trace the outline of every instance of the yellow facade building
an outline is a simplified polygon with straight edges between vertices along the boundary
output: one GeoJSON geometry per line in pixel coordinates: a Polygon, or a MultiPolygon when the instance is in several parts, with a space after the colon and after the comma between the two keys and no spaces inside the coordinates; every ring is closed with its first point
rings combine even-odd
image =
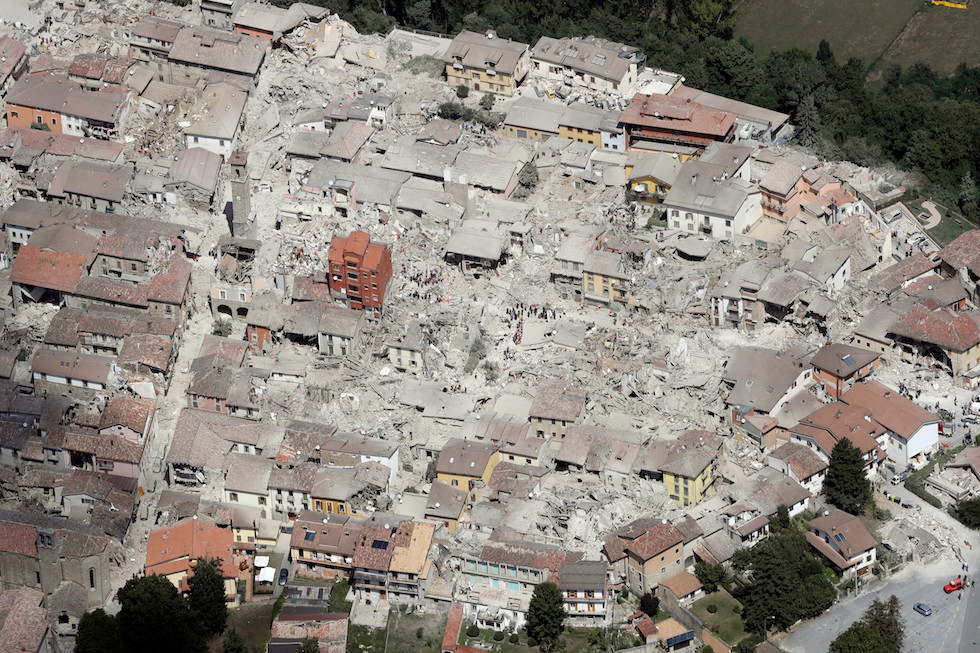
{"type": "Polygon", "coordinates": [[[481,34],[464,30],[454,38],[444,56],[448,83],[454,86],[463,85],[474,91],[488,92],[511,97],[528,72],[529,66],[529,45],[498,38],[491,32],[481,34]]]}

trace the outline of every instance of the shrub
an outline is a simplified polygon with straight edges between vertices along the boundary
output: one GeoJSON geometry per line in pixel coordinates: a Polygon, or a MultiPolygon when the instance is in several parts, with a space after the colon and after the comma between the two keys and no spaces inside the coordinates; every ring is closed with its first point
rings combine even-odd
{"type": "Polygon", "coordinates": [[[709,604],[705,607],[709,613],[713,614],[717,612],[718,608],[716,604],[709,604]]]}
{"type": "Polygon", "coordinates": [[[219,319],[215,319],[212,326],[212,334],[221,337],[226,337],[230,335],[232,330],[231,322],[219,319]]]}
{"type": "Polygon", "coordinates": [[[493,636],[493,640],[498,642],[503,641],[506,635],[503,631],[496,631],[493,636]]]}
{"type": "Polygon", "coordinates": [[[534,648],[538,646],[538,642],[537,640],[533,638],[529,638],[527,641],[527,646],[531,648],[534,648]]]}
{"type": "Polygon", "coordinates": [[[467,636],[472,637],[476,637],[480,635],[480,629],[476,624],[472,624],[467,628],[466,632],[467,636]]]}
{"type": "Polygon", "coordinates": [[[495,103],[495,96],[490,93],[485,93],[481,98],[479,104],[481,108],[488,111],[492,109],[495,103]]]}
{"type": "Polygon", "coordinates": [[[519,641],[519,635],[516,633],[510,635],[509,640],[510,644],[517,644],[519,641]]]}
{"type": "Polygon", "coordinates": [[[416,638],[421,641],[424,637],[424,628],[420,626],[420,627],[417,628],[416,633],[416,638]]]}
{"type": "Polygon", "coordinates": [[[456,87],[456,94],[458,98],[463,99],[469,96],[469,89],[465,84],[461,84],[456,87]]]}

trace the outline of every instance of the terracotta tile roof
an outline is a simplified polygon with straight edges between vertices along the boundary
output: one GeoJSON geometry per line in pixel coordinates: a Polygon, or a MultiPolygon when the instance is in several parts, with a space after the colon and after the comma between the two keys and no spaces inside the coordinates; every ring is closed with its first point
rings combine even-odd
{"type": "Polygon", "coordinates": [[[803,481],[827,468],[827,463],[810,448],[796,443],[786,443],[777,448],[769,455],[786,463],[796,477],[803,481]]]}
{"type": "Polygon", "coordinates": [[[708,135],[717,138],[722,138],[730,132],[738,115],[733,113],[706,109],[699,103],[689,100],[684,102],[661,94],[643,95],[637,94],[620,116],[620,123],[658,128],[672,132],[684,132],[708,135]]]}
{"type": "Polygon", "coordinates": [[[664,520],[656,523],[642,535],[628,543],[626,547],[627,551],[634,554],[642,560],[646,561],[670,548],[683,542],[683,534],[668,521],[664,520]]]}
{"type": "Polygon", "coordinates": [[[581,558],[581,553],[567,553],[558,547],[546,545],[520,539],[509,539],[500,541],[491,540],[485,543],[479,555],[479,560],[495,563],[519,566],[541,570],[550,570],[556,577],[562,566],[567,561],[574,561],[581,558]]]}
{"type": "Polygon", "coordinates": [[[939,252],[940,259],[952,269],[957,270],[967,268],[976,275],[980,277],[980,230],[974,229],[963,233],[951,242],[939,252]]]}
{"type": "Polygon", "coordinates": [[[147,427],[148,422],[152,417],[156,408],[156,401],[152,399],[143,399],[125,395],[116,395],[108,401],[102,413],[99,429],[107,429],[117,426],[124,426],[142,435],[147,427]]]}
{"type": "Polygon", "coordinates": [[[923,424],[938,422],[938,417],[922,408],[896,391],[876,381],[872,380],[857,384],[841,395],[840,402],[859,406],[870,411],[874,420],[889,430],[907,439],[912,436],[923,424]]]}
{"type": "Polygon", "coordinates": [[[163,274],[155,275],[150,281],[147,297],[151,301],[178,305],[182,304],[190,280],[192,265],[188,260],[175,256],[171,258],[168,270],[163,274]]]}
{"type": "Polygon", "coordinates": [[[487,443],[467,441],[457,438],[453,438],[446,442],[440,453],[437,468],[437,473],[465,476],[477,478],[481,477],[489,464],[493,454],[497,452],[497,446],[487,443]]]}
{"type": "Polygon", "coordinates": [[[535,417],[573,421],[577,419],[584,408],[586,396],[585,388],[558,380],[551,380],[540,383],[528,415],[535,417]]]}
{"type": "Polygon", "coordinates": [[[860,405],[852,405],[840,402],[835,402],[825,405],[801,419],[799,423],[790,429],[792,433],[801,435],[813,439],[829,454],[837,443],[845,437],[864,454],[875,450],[878,446],[877,438],[882,436],[885,430],[883,426],[874,420],[872,412],[860,405]]]}
{"type": "Polygon", "coordinates": [[[45,288],[62,292],[72,292],[81,277],[87,259],[85,255],[42,250],[32,245],[23,245],[19,250],[10,274],[11,283],[45,288]]]}
{"type": "Polygon", "coordinates": [[[442,647],[442,651],[452,650],[456,650],[458,638],[463,616],[463,604],[454,601],[451,606],[445,629],[442,647]]]}
{"type": "Polygon", "coordinates": [[[365,569],[387,571],[393,554],[397,546],[404,546],[409,542],[412,530],[410,521],[404,521],[400,523],[385,523],[373,520],[364,523],[359,541],[357,542],[353,559],[353,566],[365,569]]]}
{"type": "Polygon", "coordinates": [[[189,519],[171,528],[156,529],[150,532],[147,544],[146,567],[147,574],[155,574],[167,575],[183,571],[191,571],[193,562],[199,557],[213,558],[222,560],[222,572],[225,577],[234,578],[237,570],[233,563],[232,552],[232,533],[230,529],[222,528],[204,523],[200,520],[189,519]]]}
{"type": "Polygon", "coordinates": [[[36,528],[32,525],[0,521],[0,551],[31,557],[37,557],[36,539],[37,540],[36,528]]]}
{"type": "Polygon", "coordinates": [[[124,339],[123,344],[120,349],[118,359],[121,364],[129,362],[133,362],[144,365],[154,370],[164,371],[168,369],[174,349],[174,342],[170,337],[146,334],[130,336],[124,339]]]}
{"type": "Polygon", "coordinates": [[[924,303],[918,303],[907,314],[899,318],[891,327],[892,332],[898,336],[938,346],[946,350],[956,352],[964,352],[980,343],[980,314],[974,311],[957,313],[945,308],[931,309],[924,303]]]}
{"type": "Polygon", "coordinates": [[[810,362],[813,367],[826,371],[839,378],[845,378],[878,359],[880,355],[866,349],[854,347],[838,343],[823,346],[813,357],[810,362]]]}
{"type": "Polygon", "coordinates": [[[671,590],[677,598],[683,598],[702,588],[702,585],[696,576],[685,570],[678,573],[664,580],[660,581],[660,585],[664,586],[671,590]]]}
{"type": "Polygon", "coordinates": [[[37,589],[25,587],[16,587],[4,591],[0,596],[0,653],[32,653],[43,650],[42,645],[48,632],[47,611],[41,605],[45,594],[37,589]]]}
{"type": "Polygon", "coordinates": [[[74,294],[84,297],[134,307],[144,308],[148,306],[147,298],[148,284],[133,284],[118,280],[94,277],[85,277],[78,281],[74,289],[74,294]]]}
{"type": "Polygon", "coordinates": [[[324,553],[338,554],[347,557],[353,557],[361,535],[363,520],[333,513],[327,514],[310,511],[302,511],[294,522],[290,546],[324,553]]]}

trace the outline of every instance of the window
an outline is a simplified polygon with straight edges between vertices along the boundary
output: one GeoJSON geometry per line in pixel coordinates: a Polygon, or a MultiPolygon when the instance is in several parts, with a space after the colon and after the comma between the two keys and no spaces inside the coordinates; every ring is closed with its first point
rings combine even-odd
{"type": "Polygon", "coordinates": [[[338,503],[338,511],[341,515],[342,514],[346,513],[346,508],[344,504],[340,503],[339,505],[338,503]]]}
{"type": "Polygon", "coordinates": [[[199,143],[199,138],[196,136],[193,137],[193,141],[196,145],[196,143],[199,143]]]}
{"type": "Polygon", "coordinates": [[[18,118],[19,116],[18,112],[16,111],[11,111],[11,116],[14,118],[18,118]]]}
{"type": "Polygon", "coordinates": [[[267,501],[266,497],[259,497],[258,501],[259,505],[263,506],[267,505],[267,501]]]}
{"type": "Polygon", "coordinates": [[[238,502],[238,494],[234,492],[230,492],[229,495],[229,501],[236,502],[238,502]]]}
{"type": "Polygon", "coordinates": [[[56,125],[57,123],[57,119],[52,117],[51,119],[51,123],[52,125],[56,125]]]}

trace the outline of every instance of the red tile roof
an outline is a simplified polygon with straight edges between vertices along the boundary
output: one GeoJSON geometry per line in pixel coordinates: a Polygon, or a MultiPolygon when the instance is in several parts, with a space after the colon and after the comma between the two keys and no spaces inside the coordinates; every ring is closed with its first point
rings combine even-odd
{"type": "Polygon", "coordinates": [[[32,557],[37,557],[36,541],[37,537],[35,527],[27,524],[0,521],[0,551],[32,557]]]}
{"type": "Polygon", "coordinates": [[[964,352],[980,343],[980,314],[974,315],[972,311],[959,313],[943,308],[931,310],[924,303],[915,305],[907,314],[899,318],[891,329],[894,334],[913,340],[935,345],[952,352],[964,352]]]}
{"type": "Polygon", "coordinates": [[[154,276],[149,283],[148,300],[177,305],[182,304],[190,278],[192,267],[191,261],[175,256],[171,259],[168,270],[164,274],[154,276]]]}
{"type": "Polygon", "coordinates": [[[80,278],[87,259],[85,255],[42,250],[30,245],[23,245],[19,250],[10,275],[10,281],[17,284],[40,287],[63,292],[73,292],[80,278]]]}
{"type": "Polygon", "coordinates": [[[704,109],[700,103],[689,100],[684,101],[658,94],[653,94],[649,96],[637,94],[621,115],[620,123],[659,128],[671,132],[676,131],[708,135],[720,138],[728,134],[738,117],[733,113],[704,109]]]}
{"type": "Polygon", "coordinates": [[[451,651],[456,649],[463,615],[463,607],[461,603],[454,602],[451,607],[446,626],[442,646],[442,651],[451,651]]]}
{"type": "Polygon", "coordinates": [[[166,575],[193,569],[191,563],[200,557],[221,559],[223,576],[232,578],[236,576],[236,568],[233,563],[232,554],[232,533],[230,529],[209,525],[195,519],[189,519],[171,528],[156,529],[150,532],[147,545],[146,566],[146,573],[166,575]]]}

